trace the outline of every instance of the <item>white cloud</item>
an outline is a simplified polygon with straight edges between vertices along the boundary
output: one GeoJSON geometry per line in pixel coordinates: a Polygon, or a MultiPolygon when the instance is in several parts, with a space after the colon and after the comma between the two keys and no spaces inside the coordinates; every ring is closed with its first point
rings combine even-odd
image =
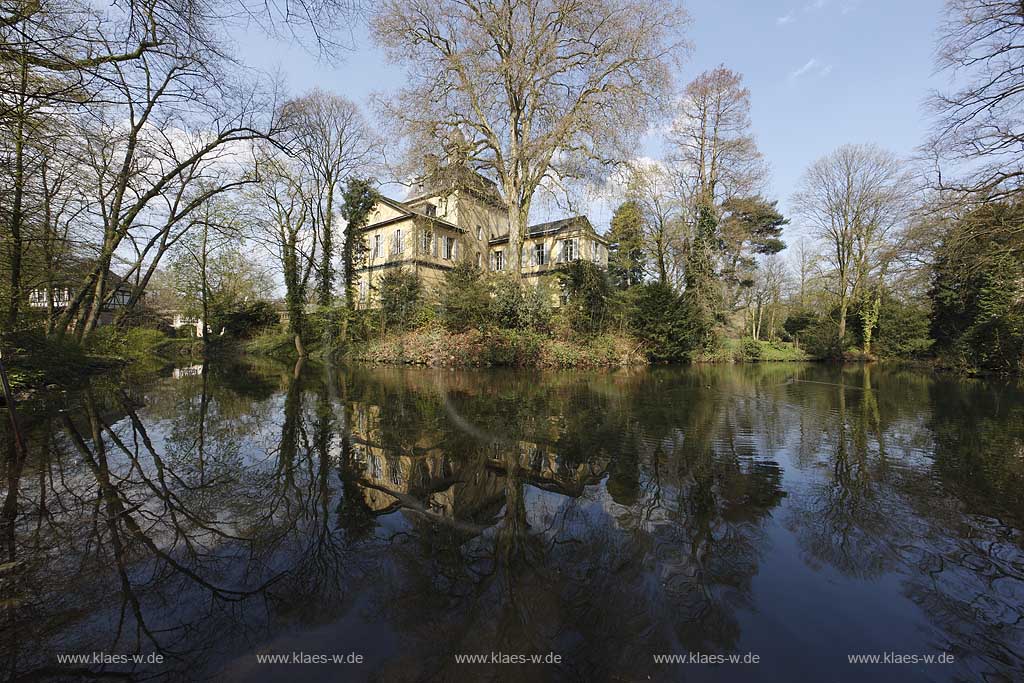
{"type": "Polygon", "coordinates": [[[790,73],[789,77],[792,79],[797,79],[809,73],[817,66],[817,62],[816,58],[811,58],[802,66],[790,73]]]}
{"type": "MultiPolygon", "coordinates": [[[[822,10],[828,5],[829,0],[810,0],[797,9],[793,9],[782,15],[776,18],[775,23],[779,26],[783,26],[797,21],[798,14],[806,14],[822,10]]],[[[843,12],[845,15],[847,8],[858,0],[848,0],[848,4],[844,6],[843,12]]]]}
{"type": "Polygon", "coordinates": [[[796,80],[806,76],[816,76],[820,78],[826,77],[831,73],[833,68],[831,64],[821,64],[814,56],[800,67],[789,73],[789,80],[796,80]]]}

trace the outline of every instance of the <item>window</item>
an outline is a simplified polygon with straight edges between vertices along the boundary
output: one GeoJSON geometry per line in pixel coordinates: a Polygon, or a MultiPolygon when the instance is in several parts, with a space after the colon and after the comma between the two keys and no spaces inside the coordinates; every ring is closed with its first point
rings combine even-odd
{"type": "Polygon", "coordinates": [[[426,203],[424,208],[424,212],[426,216],[431,217],[437,217],[437,208],[434,204],[426,203]]]}
{"type": "Polygon", "coordinates": [[[393,236],[391,247],[391,254],[399,254],[404,251],[403,242],[403,237],[401,229],[396,229],[396,230],[393,236]]]}
{"type": "Polygon", "coordinates": [[[547,254],[544,242],[540,242],[535,244],[533,252],[533,261],[534,265],[542,266],[547,264],[547,254]]]}
{"type": "Polygon", "coordinates": [[[375,234],[374,237],[372,253],[372,258],[375,259],[380,258],[382,250],[382,234],[375,234]]]}
{"type": "Polygon", "coordinates": [[[431,248],[433,241],[433,236],[432,232],[428,230],[424,230],[422,234],[421,248],[422,254],[430,254],[431,248]]]}
{"type": "Polygon", "coordinates": [[[477,228],[477,239],[482,241],[483,237],[483,227],[478,225],[477,228]]]}
{"type": "Polygon", "coordinates": [[[569,238],[561,241],[562,243],[561,253],[559,258],[560,262],[567,262],[575,260],[579,257],[578,248],[578,242],[577,238],[569,238]]]}
{"type": "Polygon", "coordinates": [[[504,254],[503,250],[497,250],[493,253],[494,269],[496,271],[503,271],[505,263],[504,254]]]}
{"type": "Polygon", "coordinates": [[[457,253],[456,241],[454,237],[444,237],[443,252],[443,258],[447,260],[455,260],[457,253]]]}
{"type": "Polygon", "coordinates": [[[365,304],[367,300],[368,288],[368,281],[365,279],[360,279],[359,286],[359,301],[361,304],[365,304]]]}
{"type": "Polygon", "coordinates": [[[476,253],[475,262],[476,266],[478,269],[482,268],[482,254],[479,252],[476,253]]]}

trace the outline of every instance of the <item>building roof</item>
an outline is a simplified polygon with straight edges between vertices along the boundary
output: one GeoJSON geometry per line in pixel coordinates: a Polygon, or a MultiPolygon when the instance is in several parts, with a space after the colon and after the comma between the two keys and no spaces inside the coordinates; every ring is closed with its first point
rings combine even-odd
{"type": "Polygon", "coordinates": [[[401,212],[400,215],[372,223],[362,227],[359,231],[365,231],[378,228],[382,226],[406,220],[410,218],[418,217],[430,221],[435,224],[460,232],[466,232],[466,229],[445,220],[432,216],[428,216],[420,211],[412,208],[405,202],[386,197],[382,195],[379,198],[381,202],[388,205],[401,212]]]}
{"type": "MultiPolygon", "coordinates": [[[[97,264],[97,259],[90,257],[75,255],[67,255],[60,262],[57,269],[49,272],[40,278],[40,282],[36,287],[42,287],[47,284],[60,287],[69,286],[77,286],[94,270],[97,264]]],[[[130,287],[131,283],[124,280],[122,276],[108,268],[106,278],[107,285],[114,288],[130,287]]]]}
{"type": "Polygon", "coordinates": [[[433,196],[444,195],[456,190],[461,190],[495,206],[504,207],[504,201],[495,182],[484,176],[464,162],[443,164],[438,163],[436,159],[427,159],[427,169],[416,185],[417,195],[406,201],[413,201],[433,196]]]}
{"type": "MultiPolygon", "coordinates": [[[[588,233],[602,243],[607,244],[605,239],[597,234],[589,220],[584,214],[569,217],[528,226],[526,235],[527,239],[564,232],[569,230],[578,229],[588,233]]],[[[506,235],[489,239],[489,244],[494,245],[508,242],[510,236],[506,235]]]]}

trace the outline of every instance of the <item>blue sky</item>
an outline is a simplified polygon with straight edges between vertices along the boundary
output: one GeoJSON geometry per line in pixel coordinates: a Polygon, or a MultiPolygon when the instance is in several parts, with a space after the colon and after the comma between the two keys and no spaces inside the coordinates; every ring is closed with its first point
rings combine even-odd
{"type": "MultiPolygon", "coordinates": [[[[692,0],[685,4],[693,20],[687,34],[695,49],[677,77],[679,89],[703,70],[722,64],[743,74],[751,92],[754,133],[772,171],[768,194],[785,209],[804,169],[817,158],[847,142],[874,142],[902,155],[910,155],[922,139],[929,124],[922,103],[930,89],[941,86],[941,79],[932,76],[935,32],[943,5],[941,0],[692,0]]],[[[301,48],[271,41],[254,32],[237,39],[241,58],[253,67],[285,74],[291,95],[316,87],[342,94],[366,106],[371,93],[397,89],[404,82],[402,69],[389,64],[357,27],[352,51],[338,64],[324,64],[301,48]]],[[[611,207],[600,201],[584,208],[600,231],[606,229],[611,207]]],[[[651,137],[645,140],[643,155],[658,158],[659,139],[651,137]]]]}

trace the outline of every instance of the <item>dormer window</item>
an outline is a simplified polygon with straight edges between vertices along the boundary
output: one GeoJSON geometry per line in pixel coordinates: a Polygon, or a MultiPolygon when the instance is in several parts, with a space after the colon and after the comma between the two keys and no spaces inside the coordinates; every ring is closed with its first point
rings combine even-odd
{"type": "Polygon", "coordinates": [[[436,217],[437,213],[437,208],[434,204],[426,203],[424,207],[424,212],[426,216],[431,217],[436,217]]]}

